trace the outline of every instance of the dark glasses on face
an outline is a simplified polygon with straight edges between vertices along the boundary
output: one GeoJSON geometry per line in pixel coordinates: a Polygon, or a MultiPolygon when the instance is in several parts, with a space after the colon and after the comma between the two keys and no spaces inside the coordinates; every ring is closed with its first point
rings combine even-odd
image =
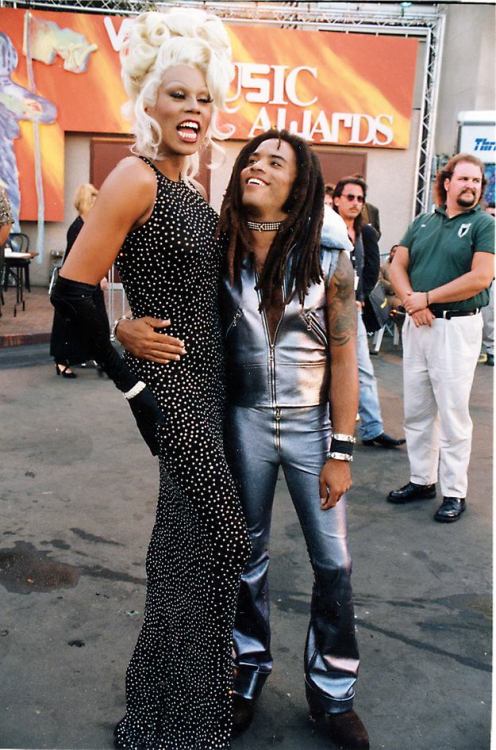
{"type": "Polygon", "coordinates": [[[357,200],[358,203],[363,203],[365,198],[361,195],[357,195],[349,193],[347,194],[343,194],[343,197],[349,201],[350,202],[354,201],[352,200],[357,200]]]}

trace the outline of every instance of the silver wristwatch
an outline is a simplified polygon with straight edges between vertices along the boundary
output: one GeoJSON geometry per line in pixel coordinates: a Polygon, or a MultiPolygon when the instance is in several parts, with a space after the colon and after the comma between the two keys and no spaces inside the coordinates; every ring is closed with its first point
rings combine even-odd
{"type": "Polygon", "coordinates": [[[110,333],[110,341],[115,344],[118,340],[116,336],[117,327],[122,320],[132,320],[132,317],[128,315],[122,315],[122,316],[113,322],[110,333]]]}

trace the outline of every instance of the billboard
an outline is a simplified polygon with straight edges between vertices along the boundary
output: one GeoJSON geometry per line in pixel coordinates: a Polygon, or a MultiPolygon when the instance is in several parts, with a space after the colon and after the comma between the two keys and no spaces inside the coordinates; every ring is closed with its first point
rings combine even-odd
{"type": "MultiPolygon", "coordinates": [[[[408,148],[418,41],[402,37],[281,29],[258,25],[248,26],[227,25],[233,48],[235,74],[229,98],[229,110],[220,120],[233,126],[233,139],[245,140],[272,126],[288,129],[315,143],[366,148],[408,148]]],[[[131,127],[120,111],[126,97],[121,84],[118,52],[130,18],[86,14],[0,9],[0,178],[6,183],[15,211],[23,221],[39,218],[42,199],[45,220],[63,220],[64,170],[64,132],[79,132],[99,134],[129,133],[131,127]]]]}
{"type": "Polygon", "coordinates": [[[231,112],[223,119],[236,127],[235,137],[247,139],[273,126],[290,130],[315,143],[365,147],[408,148],[417,50],[417,40],[397,37],[318,31],[302,31],[261,27],[229,27],[236,73],[230,104],[231,112]]]}

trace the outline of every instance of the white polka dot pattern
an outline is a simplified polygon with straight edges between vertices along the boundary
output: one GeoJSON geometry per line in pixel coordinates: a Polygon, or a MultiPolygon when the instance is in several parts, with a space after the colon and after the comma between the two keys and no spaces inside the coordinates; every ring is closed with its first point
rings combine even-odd
{"type": "Polygon", "coordinates": [[[247,533],[235,486],[226,463],[223,446],[223,412],[224,390],[223,355],[218,299],[221,247],[214,239],[217,216],[200,195],[190,190],[183,182],[172,182],[154,168],[157,175],[157,199],[151,216],[147,223],[127,236],[117,263],[133,314],[172,320],[168,332],[184,341],[187,353],[177,362],[161,365],[125,355],[129,365],[152,389],[167,419],[160,433],[160,488],[157,513],[146,562],[148,581],[144,622],[126,676],[127,713],[115,730],[116,745],[131,750],[225,750],[230,747],[232,670],[231,657],[232,629],[241,570],[250,550],[247,533]]]}

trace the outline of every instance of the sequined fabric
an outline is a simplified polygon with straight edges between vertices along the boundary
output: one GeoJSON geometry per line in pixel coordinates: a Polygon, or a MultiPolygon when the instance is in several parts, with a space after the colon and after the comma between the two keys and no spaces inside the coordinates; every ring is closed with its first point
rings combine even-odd
{"type": "Polygon", "coordinates": [[[116,743],[123,748],[146,750],[224,750],[230,747],[232,670],[230,649],[239,578],[249,547],[246,529],[234,483],[226,464],[222,442],[224,389],[223,356],[218,298],[221,251],[214,238],[217,216],[201,197],[182,182],[172,182],[157,170],[157,197],[153,212],[146,224],[128,235],[117,262],[133,315],[170,319],[172,324],[166,332],[183,340],[187,353],[180,361],[161,365],[127,356],[128,364],[153,391],[167,419],[160,433],[160,488],[156,519],[146,561],[148,581],[144,622],[126,676],[127,713],[116,729],[116,743]]]}
{"type": "Polygon", "coordinates": [[[0,227],[9,224],[13,224],[14,221],[11,207],[5,190],[0,186],[0,227]]]}

